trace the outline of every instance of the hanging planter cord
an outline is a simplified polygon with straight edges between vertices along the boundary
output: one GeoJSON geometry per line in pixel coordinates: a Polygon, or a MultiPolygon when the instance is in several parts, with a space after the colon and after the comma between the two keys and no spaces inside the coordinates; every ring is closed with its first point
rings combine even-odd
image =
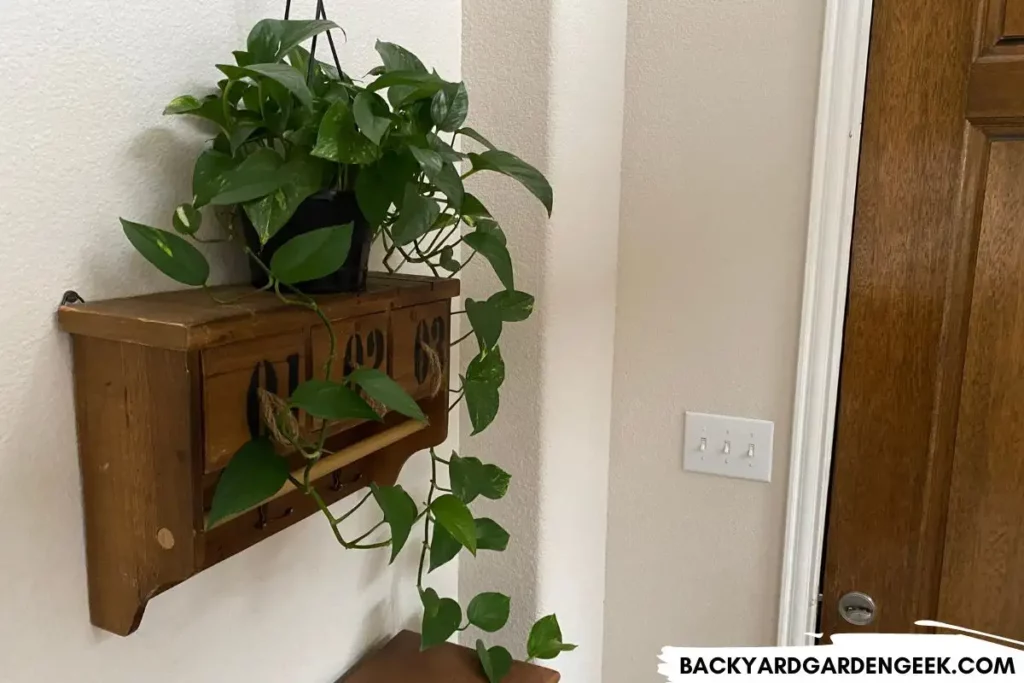
{"type": "MultiPolygon", "coordinates": [[[[340,61],[332,33],[329,29],[326,33],[333,59],[340,78],[344,79],[345,75],[340,65],[340,61]]],[[[318,36],[314,36],[312,40],[309,64],[307,72],[307,84],[311,81],[317,48],[318,36]]],[[[318,0],[317,5],[315,19],[327,20],[327,17],[324,5],[324,0],[318,0]]],[[[289,21],[291,9],[291,0],[286,0],[284,19],[289,21]]]]}

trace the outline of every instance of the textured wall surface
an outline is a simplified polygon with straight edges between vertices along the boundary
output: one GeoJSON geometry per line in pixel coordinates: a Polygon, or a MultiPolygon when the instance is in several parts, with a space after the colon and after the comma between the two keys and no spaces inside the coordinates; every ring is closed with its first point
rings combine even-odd
{"type": "MultiPolygon", "coordinates": [[[[72,681],[76,683],[225,683],[325,683],[335,680],[373,643],[408,625],[420,609],[412,580],[417,558],[410,550],[389,570],[384,551],[358,555],[338,548],[324,520],[314,517],[154,599],[138,632],[125,640],[90,627],[88,618],[80,494],[68,339],[55,328],[54,312],[63,290],[73,288],[90,300],[173,288],[173,284],[138,258],[120,232],[118,215],[167,227],[172,207],[189,196],[191,165],[204,137],[187,121],[162,119],[159,112],[173,96],[207,87],[219,77],[212,65],[229,61],[257,18],[280,15],[284,2],[244,0],[111,3],[99,0],[58,0],[52,3],[4,2],[0,5],[0,78],[5,94],[0,113],[0,283],[7,299],[0,312],[0,551],[0,682],[72,681]]],[[[359,75],[373,63],[372,41],[379,37],[406,44],[447,77],[458,78],[460,66],[461,1],[351,0],[327,3],[328,13],[349,31],[342,58],[359,75]]],[[[419,458],[406,469],[404,483],[422,497],[428,463],[419,458]]],[[[456,573],[449,569],[434,579],[442,593],[456,594],[456,573]]],[[[315,2],[294,0],[295,16],[311,17],[315,2]]]]}
{"type": "Polygon", "coordinates": [[[630,2],[621,226],[609,515],[605,674],[607,683],[657,681],[653,661],[663,645],[754,645],[774,642],[788,474],[787,466],[809,193],[812,145],[824,0],[635,0],[630,2]],[[687,409],[775,420],[775,467],[771,485],[685,473],[682,469],[683,414],[687,409]]]}
{"type": "MultiPolygon", "coordinates": [[[[463,451],[505,465],[514,476],[510,500],[496,504],[492,513],[508,525],[514,541],[504,558],[465,559],[460,566],[460,592],[466,598],[482,590],[509,589],[514,597],[513,624],[505,640],[515,654],[522,655],[529,626],[538,616],[557,612],[566,638],[581,648],[553,662],[567,683],[600,681],[604,607],[603,600],[615,298],[626,22],[626,0],[519,0],[513,3],[464,0],[464,72],[472,99],[471,122],[482,130],[494,131],[495,142],[539,165],[549,176],[555,191],[555,212],[550,222],[533,198],[500,179],[480,178],[477,188],[506,229],[517,266],[517,285],[537,296],[537,313],[528,323],[507,327],[501,346],[509,369],[497,423],[480,437],[467,438],[468,421],[463,419],[463,451]]],[[[466,296],[481,296],[494,290],[493,276],[478,268],[465,279],[466,296]]]]}

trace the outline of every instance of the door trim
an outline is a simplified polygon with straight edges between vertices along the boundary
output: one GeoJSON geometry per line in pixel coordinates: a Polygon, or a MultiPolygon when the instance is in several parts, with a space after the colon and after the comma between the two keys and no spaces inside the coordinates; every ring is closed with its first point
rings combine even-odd
{"type": "Polygon", "coordinates": [[[833,444],[843,327],[845,319],[851,239],[853,223],[873,0],[827,0],[820,74],[804,284],[793,422],[786,528],[778,626],[778,645],[813,645],[819,589],[827,499],[833,444]]]}

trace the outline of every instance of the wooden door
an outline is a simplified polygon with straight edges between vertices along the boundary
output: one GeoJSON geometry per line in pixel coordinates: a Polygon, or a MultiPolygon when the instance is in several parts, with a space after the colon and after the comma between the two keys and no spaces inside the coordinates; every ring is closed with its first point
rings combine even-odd
{"type": "Polygon", "coordinates": [[[822,591],[821,629],[826,633],[865,630],[908,633],[919,619],[933,619],[1024,640],[1024,0],[875,0],[842,368],[822,591]],[[876,600],[876,620],[868,627],[853,627],[840,618],[837,600],[849,591],[862,591],[876,600]]]}

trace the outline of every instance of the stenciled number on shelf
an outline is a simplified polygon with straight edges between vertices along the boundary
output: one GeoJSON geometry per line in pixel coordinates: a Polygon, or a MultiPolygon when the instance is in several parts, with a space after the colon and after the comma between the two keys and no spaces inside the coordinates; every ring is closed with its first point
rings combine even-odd
{"type": "Polygon", "coordinates": [[[440,316],[435,318],[428,326],[427,320],[421,320],[417,327],[416,338],[414,346],[414,370],[416,379],[419,384],[426,382],[430,373],[430,362],[426,352],[422,346],[426,345],[435,350],[442,365],[445,363],[445,356],[447,339],[445,320],[440,316]]]}
{"type": "MultiPolygon", "coordinates": [[[[276,371],[272,363],[264,360],[254,365],[246,397],[246,418],[251,438],[255,439],[261,436],[263,427],[260,416],[261,412],[258,392],[260,388],[274,394],[278,394],[278,379],[276,371]]],[[[288,378],[287,382],[288,396],[298,387],[300,380],[300,358],[298,354],[287,356],[288,378]]]]}
{"type": "Polygon", "coordinates": [[[344,366],[346,374],[358,368],[365,367],[371,367],[379,370],[384,363],[386,356],[384,333],[379,329],[374,329],[366,335],[365,344],[362,335],[356,334],[350,336],[346,344],[344,360],[344,366]],[[366,365],[367,358],[371,359],[370,364],[366,365]]]}

